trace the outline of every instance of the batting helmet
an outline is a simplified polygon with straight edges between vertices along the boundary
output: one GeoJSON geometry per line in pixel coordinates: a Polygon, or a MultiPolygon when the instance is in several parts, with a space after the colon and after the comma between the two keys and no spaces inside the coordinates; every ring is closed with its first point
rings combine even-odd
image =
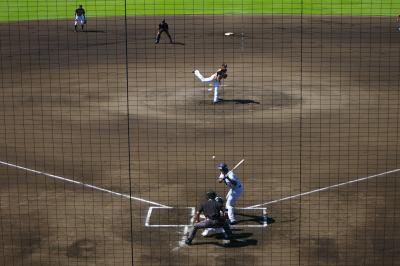
{"type": "Polygon", "coordinates": [[[212,191],[208,191],[206,194],[207,198],[212,200],[215,199],[217,195],[216,192],[211,190],[212,191]]]}
{"type": "Polygon", "coordinates": [[[217,165],[217,168],[222,171],[227,172],[228,171],[228,167],[226,163],[221,163],[217,165]]]}

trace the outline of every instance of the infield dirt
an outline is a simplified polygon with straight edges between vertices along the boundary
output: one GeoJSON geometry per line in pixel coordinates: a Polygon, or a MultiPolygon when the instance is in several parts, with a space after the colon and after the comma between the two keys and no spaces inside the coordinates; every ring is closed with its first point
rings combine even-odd
{"type": "MultiPolygon", "coordinates": [[[[236,172],[244,185],[244,192],[236,206],[245,207],[399,168],[399,97],[400,35],[390,18],[297,16],[226,16],[179,16],[166,18],[176,43],[171,45],[163,35],[161,44],[153,44],[159,17],[121,18],[89,19],[88,32],[75,33],[70,21],[47,21],[0,24],[1,73],[0,160],[33,169],[94,185],[173,207],[195,207],[208,189],[214,189],[223,196],[226,189],[215,181],[217,163],[223,161],[232,166],[242,158],[247,160],[236,172]],[[228,77],[221,90],[222,103],[213,106],[211,93],[191,73],[194,66],[206,75],[211,74],[224,62],[228,64],[228,77]],[[225,37],[224,32],[235,32],[233,36],[225,37]]],[[[234,231],[237,241],[224,247],[218,238],[203,239],[199,234],[191,247],[179,247],[184,228],[144,227],[150,204],[123,198],[2,165],[0,171],[0,265],[183,265],[398,265],[400,243],[400,184],[397,173],[266,206],[275,222],[264,228],[238,228],[234,231]]],[[[167,221],[185,224],[190,217],[181,209],[176,220],[165,214],[151,217],[152,225],[167,221]]]]}

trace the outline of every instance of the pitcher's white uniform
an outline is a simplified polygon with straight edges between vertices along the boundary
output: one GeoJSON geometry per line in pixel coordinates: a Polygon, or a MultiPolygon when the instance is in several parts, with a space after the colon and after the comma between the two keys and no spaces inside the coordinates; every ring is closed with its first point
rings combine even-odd
{"type": "Polygon", "coordinates": [[[218,93],[220,85],[220,83],[217,79],[217,75],[216,73],[207,78],[203,78],[205,77],[198,71],[200,70],[195,70],[194,73],[198,79],[202,82],[206,83],[211,82],[213,82],[214,90],[214,96],[213,101],[214,103],[218,102],[218,93]]]}
{"type": "Polygon", "coordinates": [[[214,88],[214,92],[213,103],[217,103],[221,101],[218,97],[219,90],[221,81],[227,77],[226,73],[227,71],[227,66],[226,64],[222,64],[220,69],[215,73],[209,77],[205,78],[200,72],[200,71],[196,69],[192,71],[195,75],[201,82],[206,83],[213,83],[214,88]]]}
{"type": "Polygon", "coordinates": [[[232,223],[236,222],[236,218],[234,212],[234,207],[237,200],[240,196],[243,190],[243,189],[242,185],[239,179],[234,173],[234,172],[231,171],[226,175],[230,178],[223,178],[226,176],[222,173],[220,174],[219,179],[224,181],[223,182],[227,185],[226,186],[230,188],[226,196],[226,208],[228,212],[228,216],[231,223],[232,223]],[[236,185],[233,185],[230,180],[236,182],[236,185]]]}

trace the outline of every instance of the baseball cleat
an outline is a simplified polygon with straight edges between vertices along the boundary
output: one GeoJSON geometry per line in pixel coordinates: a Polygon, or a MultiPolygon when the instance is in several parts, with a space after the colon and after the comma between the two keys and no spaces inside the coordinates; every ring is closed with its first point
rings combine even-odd
{"type": "Polygon", "coordinates": [[[188,239],[186,240],[185,241],[186,246],[187,245],[191,245],[192,243],[192,241],[188,239]]]}
{"type": "Polygon", "coordinates": [[[218,104],[222,103],[223,100],[219,98],[218,97],[217,101],[214,101],[213,104],[218,104]]]}
{"type": "Polygon", "coordinates": [[[231,220],[230,225],[235,225],[239,223],[236,221],[232,221],[231,220]]]}
{"type": "Polygon", "coordinates": [[[232,242],[228,239],[223,239],[222,243],[224,244],[222,245],[228,245],[232,242]]]}

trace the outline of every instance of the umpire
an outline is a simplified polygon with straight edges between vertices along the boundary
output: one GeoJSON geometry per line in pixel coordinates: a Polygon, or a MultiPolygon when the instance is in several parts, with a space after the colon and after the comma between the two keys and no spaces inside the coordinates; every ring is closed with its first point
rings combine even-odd
{"type": "Polygon", "coordinates": [[[172,39],[169,33],[169,29],[168,25],[165,21],[165,19],[164,18],[160,24],[159,23],[159,28],[157,34],[155,44],[158,44],[160,40],[161,34],[161,33],[165,32],[169,38],[170,39],[170,43],[173,43],[172,39]]]}
{"type": "Polygon", "coordinates": [[[224,239],[228,240],[232,233],[228,224],[223,216],[224,206],[222,201],[216,200],[216,194],[214,191],[206,192],[207,197],[207,201],[200,204],[197,211],[195,215],[195,223],[193,229],[185,242],[187,245],[191,245],[192,241],[196,234],[199,229],[210,228],[214,228],[223,227],[224,231],[225,231],[224,235],[224,239]],[[206,219],[200,222],[200,214],[203,212],[206,219]]]}

